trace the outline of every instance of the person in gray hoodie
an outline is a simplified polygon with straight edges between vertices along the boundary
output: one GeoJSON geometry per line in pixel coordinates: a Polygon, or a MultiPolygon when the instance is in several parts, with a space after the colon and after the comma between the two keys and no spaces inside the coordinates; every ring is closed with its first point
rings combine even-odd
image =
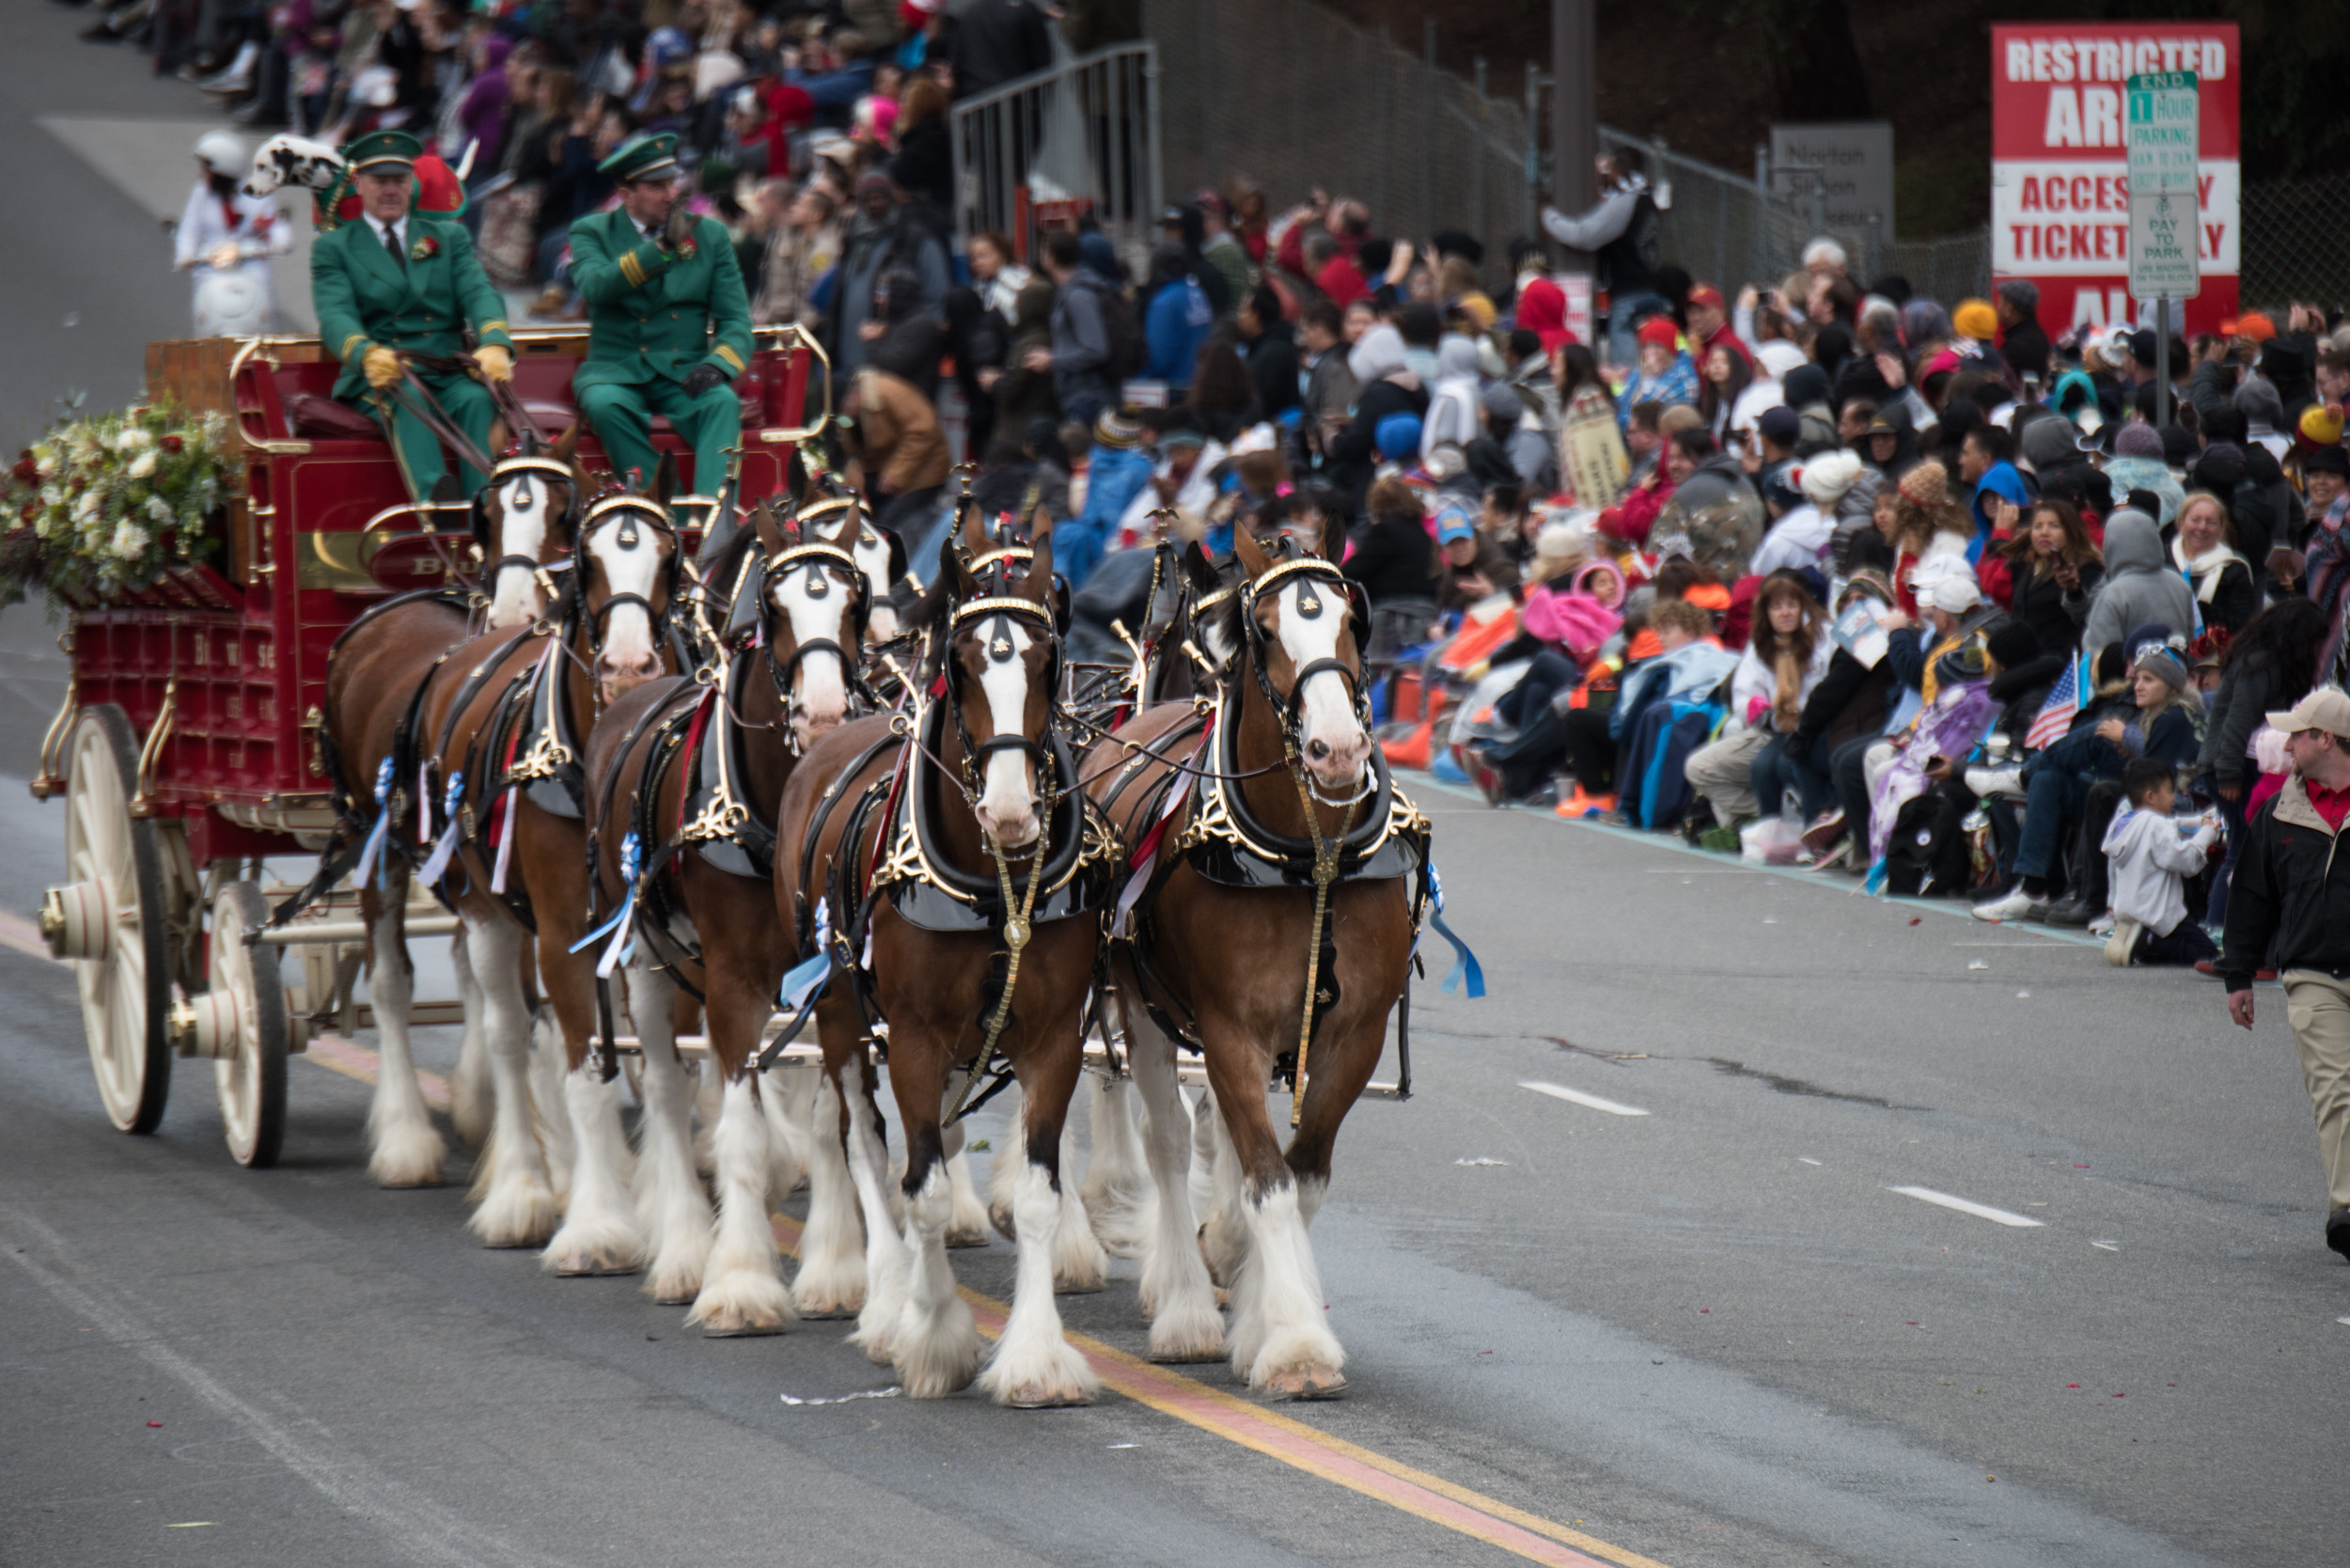
{"type": "Polygon", "coordinates": [[[2194,632],[2194,605],[2184,577],[2170,566],[2154,520],[2143,511],[2127,506],[2118,509],[2106,523],[2103,548],[2106,575],[2091,605],[2081,643],[2083,651],[2093,653],[2142,625],[2157,622],[2185,636],[2194,632]]]}

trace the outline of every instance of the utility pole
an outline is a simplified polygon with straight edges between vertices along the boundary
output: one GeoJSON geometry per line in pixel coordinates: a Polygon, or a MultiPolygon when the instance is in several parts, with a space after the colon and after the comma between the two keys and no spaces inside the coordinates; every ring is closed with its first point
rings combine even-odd
{"type": "MultiPolygon", "coordinates": [[[[1569,213],[1579,213],[1596,200],[1593,169],[1598,151],[1594,64],[1596,0],[1552,0],[1553,33],[1552,205],[1569,213]]],[[[1566,266],[1590,274],[1594,263],[1587,253],[1571,253],[1565,259],[1566,266]]]]}

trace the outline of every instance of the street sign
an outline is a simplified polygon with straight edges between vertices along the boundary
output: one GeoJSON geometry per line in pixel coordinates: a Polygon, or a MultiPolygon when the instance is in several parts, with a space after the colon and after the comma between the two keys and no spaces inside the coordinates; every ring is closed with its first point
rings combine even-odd
{"type": "Polygon", "coordinates": [[[2125,142],[2129,180],[2128,285],[2131,295],[2140,298],[2192,300],[2200,291],[2198,191],[2200,138],[2199,78],[2193,71],[2132,74],[2125,83],[2125,142]]]}
{"type": "Polygon", "coordinates": [[[2201,290],[2201,274],[2197,258],[2196,206],[2193,192],[2139,194],[2134,188],[2130,200],[2128,286],[2131,295],[2142,299],[2192,300],[2201,290]]]}
{"type": "Polygon", "coordinates": [[[2190,195],[2195,191],[2199,150],[2199,78],[2195,71],[2135,74],[2126,81],[2126,149],[2130,188],[2134,194],[2190,195]]]}

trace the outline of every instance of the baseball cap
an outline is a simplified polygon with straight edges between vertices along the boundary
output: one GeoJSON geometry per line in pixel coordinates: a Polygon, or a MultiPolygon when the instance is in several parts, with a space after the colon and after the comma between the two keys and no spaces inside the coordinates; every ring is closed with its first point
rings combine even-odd
{"type": "Polygon", "coordinates": [[[1699,284],[1690,290],[1687,297],[1687,304],[1693,307],[1727,308],[1721,290],[1710,284],[1699,284]]]}
{"type": "Polygon", "coordinates": [[[2268,725],[2287,735],[2309,729],[2321,729],[2339,737],[2350,738],[2350,696],[2338,686],[2321,686],[2313,689],[2286,712],[2268,712],[2265,715],[2268,725]]]}

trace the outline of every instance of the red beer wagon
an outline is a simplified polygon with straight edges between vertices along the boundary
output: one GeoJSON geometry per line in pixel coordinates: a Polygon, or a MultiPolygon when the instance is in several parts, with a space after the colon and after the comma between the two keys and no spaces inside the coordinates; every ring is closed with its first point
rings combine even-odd
{"type": "MultiPolygon", "coordinates": [[[[69,882],[45,893],[39,923],[53,954],[73,962],[91,1060],[107,1115],[124,1132],[152,1132],[164,1112],[175,1055],[213,1061],[228,1143],[241,1164],[272,1164],[284,1134],[287,1056],[306,1049],[312,1028],[355,1029],[370,1020],[352,993],[363,941],[354,891],[343,886],[289,924],[248,943],[280,888],[263,886],[264,857],[317,854],[337,822],[318,743],[330,646],[370,605],[408,589],[440,587],[473,564],[467,504],[412,502],[387,444],[358,430],[328,395],[338,368],[315,337],[154,342],[148,351],[147,395],[228,418],[233,456],[212,557],[173,565],[149,588],[102,602],[70,604],[64,638],[72,676],[43,744],[35,796],[65,795],[69,882]],[[300,975],[281,974],[281,949],[298,949],[300,975]]],[[[740,495],[759,498],[780,489],[790,452],[830,416],[829,382],[814,341],[795,326],[758,329],[759,351],[737,383],[744,412],[740,495]],[[823,416],[802,424],[812,375],[825,388],[823,416]]],[[[524,410],[550,439],[575,422],[571,374],[588,350],[584,328],[516,331],[515,388],[524,410]]],[[[723,477],[694,474],[691,452],[657,419],[655,444],[674,455],[689,491],[677,504],[684,523],[722,487],[723,477]]],[[[454,918],[427,902],[410,912],[410,935],[450,932],[454,918]]],[[[456,1022],[457,1002],[418,1002],[415,1023],[456,1022]]],[[[591,475],[608,466],[591,435],[578,452],[591,475]]]]}

